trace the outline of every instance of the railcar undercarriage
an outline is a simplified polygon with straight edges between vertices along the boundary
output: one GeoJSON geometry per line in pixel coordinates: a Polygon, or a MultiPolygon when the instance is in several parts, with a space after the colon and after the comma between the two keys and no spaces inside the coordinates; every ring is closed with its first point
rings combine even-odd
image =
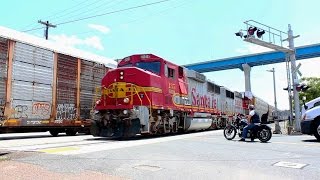
{"type": "Polygon", "coordinates": [[[133,137],[138,134],[145,135],[160,135],[173,133],[177,133],[179,129],[184,129],[184,125],[183,121],[180,122],[180,113],[173,113],[173,111],[165,110],[152,110],[151,116],[149,115],[150,109],[141,107],[133,110],[108,110],[98,111],[95,116],[94,120],[92,123],[91,132],[94,136],[107,137],[123,137],[127,138],[129,137],[133,137]]]}

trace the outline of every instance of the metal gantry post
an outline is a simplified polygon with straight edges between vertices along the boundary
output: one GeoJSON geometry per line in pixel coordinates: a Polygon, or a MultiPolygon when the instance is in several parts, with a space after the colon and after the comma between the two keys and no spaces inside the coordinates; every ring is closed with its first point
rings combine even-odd
{"type": "MultiPolygon", "coordinates": [[[[299,95],[297,89],[296,89],[298,82],[297,74],[296,69],[296,62],[294,42],[294,38],[293,33],[291,29],[291,25],[289,23],[288,28],[288,34],[289,48],[294,51],[292,52],[290,52],[289,57],[290,57],[291,65],[292,83],[293,89],[293,94],[295,113],[295,119],[294,117],[295,123],[295,130],[296,132],[300,132],[301,131],[300,122],[300,106],[299,95]]],[[[289,88],[291,88],[290,86],[289,88]]]]}
{"type": "Polygon", "coordinates": [[[291,77],[290,66],[290,59],[288,54],[286,54],[286,65],[287,75],[287,79],[288,87],[287,85],[288,90],[289,106],[290,111],[289,120],[289,126],[292,127],[293,123],[293,117],[292,104],[292,100],[291,85],[291,79],[290,75],[291,77]]]}

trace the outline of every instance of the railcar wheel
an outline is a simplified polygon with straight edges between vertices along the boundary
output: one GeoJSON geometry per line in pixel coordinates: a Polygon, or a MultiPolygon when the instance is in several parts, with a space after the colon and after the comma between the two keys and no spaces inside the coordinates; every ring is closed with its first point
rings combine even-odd
{"type": "Polygon", "coordinates": [[[318,139],[316,140],[320,141],[320,121],[319,121],[315,123],[314,130],[314,136],[318,139]]]}
{"type": "Polygon", "coordinates": [[[227,140],[231,140],[235,138],[237,132],[235,127],[230,125],[228,127],[227,125],[224,129],[224,136],[227,140]]]}
{"type": "Polygon", "coordinates": [[[264,143],[269,141],[271,139],[272,135],[272,133],[270,129],[263,128],[262,130],[258,132],[258,138],[261,142],[265,142],[264,143]]]}
{"type": "Polygon", "coordinates": [[[57,137],[59,133],[57,130],[50,130],[49,132],[53,137],[57,137]]]}
{"type": "Polygon", "coordinates": [[[77,133],[77,131],[73,129],[67,129],[66,131],[66,135],[69,136],[75,136],[77,133]]]}

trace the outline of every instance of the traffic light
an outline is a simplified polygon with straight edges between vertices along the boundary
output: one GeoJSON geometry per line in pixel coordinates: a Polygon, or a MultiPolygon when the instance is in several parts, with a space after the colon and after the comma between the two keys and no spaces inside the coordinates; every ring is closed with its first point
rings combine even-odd
{"type": "Polygon", "coordinates": [[[252,36],[253,34],[254,36],[254,34],[257,29],[256,27],[249,27],[248,32],[248,34],[252,36]]]}
{"type": "Polygon", "coordinates": [[[304,92],[311,87],[309,87],[309,86],[303,83],[300,84],[296,86],[296,90],[300,92],[300,91],[304,92]]]}
{"type": "Polygon", "coordinates": [[[241,29],[239,32],[235,33],[236,36],[240,36],[242,39],[243,36],[243,32],[242,34],[241,29]]]}
{"type": "Polygon", "coordinates": [[[265,35],[265,31],[263,30],[261,30],[259,29],[256,34],[257,34],[257,37],[260,38],[261,38],[264,33],[265,35]]]}
{"type": "MultiPolygon", "coordinates": [[[[288,87],[284,88],[283,89],[283,90],[288,91],[288,87]]],[[[293,91],[292,87],[291,90],[292,91],[293,91]]]]}

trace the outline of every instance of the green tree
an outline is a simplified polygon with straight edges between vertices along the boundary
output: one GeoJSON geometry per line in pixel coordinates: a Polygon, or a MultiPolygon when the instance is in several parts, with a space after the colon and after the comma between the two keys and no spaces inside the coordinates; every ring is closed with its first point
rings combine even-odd
{"type": "Polygon", "coordinates": [[[305,77],[301,79],[303,84],[304,82],[309,88],[305,91],[301,91],[299,95],[299,99],[300,99],[302,103],[302,99],[304,95],[306,98],[306,102],[307,102],[318,97],[320,97],[320,78],[316,77],[305,77]]]}

